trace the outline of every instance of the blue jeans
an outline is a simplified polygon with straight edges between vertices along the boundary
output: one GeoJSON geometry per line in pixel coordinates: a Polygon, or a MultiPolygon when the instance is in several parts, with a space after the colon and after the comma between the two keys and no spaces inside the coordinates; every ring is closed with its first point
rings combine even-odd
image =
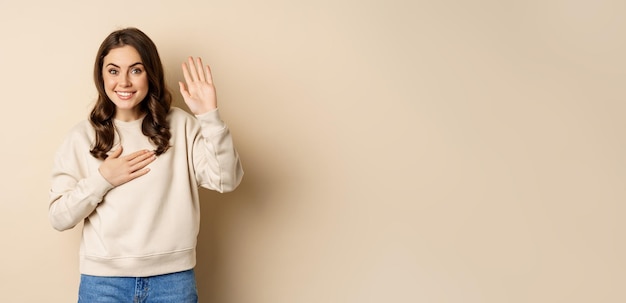
{"type": "Polygon", "coordinates": [[[78,303],[193,303],[198,303],[198,298],[195,277],[193,269],[180,272],[162,275],[147,277],[105,277],[86,275],[81,275],[79,291],[78,303]]]}

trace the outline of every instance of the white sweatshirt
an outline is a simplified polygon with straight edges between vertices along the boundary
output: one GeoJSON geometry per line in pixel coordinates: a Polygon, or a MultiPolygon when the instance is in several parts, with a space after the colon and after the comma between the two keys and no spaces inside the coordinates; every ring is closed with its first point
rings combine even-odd
{"type": "MultiPolygon", "coordinates": [[[[149,276],[181,271],[193,268],[196,262],[195,253],[200,216],[198,192],[198,186],[221,192],[233,191],[239,184],[243,175],[242,167],[230,133],[216,110],[195,117],[180,109],[173,107],[167,117],[172,136],[169,149],[148,166],[151,170],[145,175],[116,187],[107,182],[97,170],[103,161],[93,157],[89,152],[95,140],[95,132],[88,121],[81,122],[72,129],[58,150],[55,159],[51,183],[49,211],[49,219],[54,228],[61,231],[71,228],[84,221],[80,250],[80,271],[84,274],[100,276],[149,276]]],[[[156,148],[141,131],[142,119],[129,122],[115,121],[116,132],[114,150],[121,144],[123,148],[122,156],[144,149],[152,150],[156,148]]]]}

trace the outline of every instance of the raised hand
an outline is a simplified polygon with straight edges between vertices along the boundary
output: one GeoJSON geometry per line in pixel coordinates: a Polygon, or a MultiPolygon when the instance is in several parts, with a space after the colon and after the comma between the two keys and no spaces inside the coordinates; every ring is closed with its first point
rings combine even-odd
{"type": "Polygon", "coordinates": [[[153,151],[143,150],[138,151],[120,158],[122,151],[121,145],[117,150],[113,151],[103,162],[100,166],[99,169],[100,174],[113,186],[118,186],[144,175],[148,173],[150,169],[145,167],[156,159],[155,153],[153,151]]]}
{"type": "Polygon", "coordinates": [[[213,83],[211,71],[208,65],[204,66],[202,62],[201,58],[197,58],[195,64],[192,57],[188,57],[188,62],[182,62],[183,75],[185,79],[186,85],[179,81],[180,90],[185,102],[193,114],[199,115],[215,109],[217,105],[216,91],[213,83]]]}

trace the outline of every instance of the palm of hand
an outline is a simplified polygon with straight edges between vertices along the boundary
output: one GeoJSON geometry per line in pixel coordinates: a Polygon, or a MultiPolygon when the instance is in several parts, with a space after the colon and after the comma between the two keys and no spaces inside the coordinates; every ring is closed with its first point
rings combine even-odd
{"type": "Polygon", "coordinates": [[[192,112],[197,115],[202,114],[217,108],[217,104],[216,91],[213,82],[209,65],[203,67],[202,60],[198,58],[195,65],[192,57],[189,57],[188,62],[182,64],[183,74],[186,84],[186,85],[179,81],[180,91],[186,104],[192,112]]]}

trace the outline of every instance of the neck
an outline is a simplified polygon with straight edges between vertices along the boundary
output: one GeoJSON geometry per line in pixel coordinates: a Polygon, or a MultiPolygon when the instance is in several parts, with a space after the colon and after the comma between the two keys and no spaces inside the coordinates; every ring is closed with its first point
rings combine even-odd
{"type": "Polygon", "coordinates": [[[138,110],[121,110],[117,109],[115,117],[116,120],[127,122],[138,120],[144,116],[144,113],[137,109],[138,110]]]}

